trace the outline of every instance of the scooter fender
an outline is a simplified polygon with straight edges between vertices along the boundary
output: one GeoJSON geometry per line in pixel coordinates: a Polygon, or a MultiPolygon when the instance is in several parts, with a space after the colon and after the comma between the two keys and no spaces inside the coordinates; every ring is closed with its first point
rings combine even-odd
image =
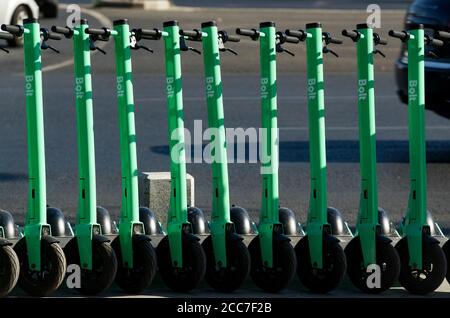
{"type": "Polygon", "coordinates": [[[281,234],[276,234],[278,235],[273,235],[273,240],[277,242],[282,242],[286,241],[290,242],[291,240],[287,235],[281,234]]]}
{"type": "Polygon", "coordinates": [[[95,235],[96,239],[101,243],[107,243],[111,241],[109,238],[103,235],[95,235]]]}
{"type": "Polygon", "coordinates": [[[47,234],[46,239],[50,244],[60,243],[60,241],[54,237],[49,235],[48,236],[47,234]]]}
{"type": "Polygon", "coordinates": [[[192,241],[200,241],[200,238],[199,238],[193,234],[189,233],[183,233],[183,237],[182,235],[183,240],[192,241]]]}
{"type": "Polygon", "coordinates": [[[377,241],[378,241],[385,244],[391,244],[392,242],[392,241],[389,237],[382,235],[378,235],[377,237],[377,241]]]}
{"type": "Polygon", "coordinates": [[[227,240],[232,241],[243,241],[243,237],[242,236],[238,234],[233,232],[229,232],[228,234],[227,232],[227,240]]]}
{"type": "Polygon", "coordinates": [[[133,236],[133,240],[134,240],[138,243],[142,242],[146,242],[151,241],[151,238],[149,236],[138,234],[137,234],[133,236]]]}
{"type": "Polygon", "coordinates": [[[331,242],[339,243],[341,241],[338,238],[332,235],[324,235],[324,240],[328,240],[326,241],[331,242]]]}
{"type": "Polygon", "coordinates": [[[0,247],[7,246],[12,246],[13,244],[9,241],[5,239],[1,238],[0,239],[0,247]]]}
{"type": "Polygon", "coordinates": [[[434,237],[429,235],[425,235],[424,234],[423,239],[426,243],[433,244],[440,244],[439,240],[438,240],[434,237]]]}

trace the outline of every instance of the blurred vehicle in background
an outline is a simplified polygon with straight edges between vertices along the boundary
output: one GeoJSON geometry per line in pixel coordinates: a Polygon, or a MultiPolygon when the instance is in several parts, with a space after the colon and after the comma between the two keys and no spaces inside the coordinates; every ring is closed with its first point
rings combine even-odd
{"type": "MultiPolygon", "coordinates": [[[[431,110],[445,117],[450,118],[450,44],[447,43],[444,47],[437,48],[426,47],[425,67],[426,87],[426,107],[431,110]],[[433,57],[428,54],[431,50],[437,57],[433,57]]],[[[405,18],[405,28],[407,29],[409,25],[419,24],[423,24],[425,29],[425,33],[433,36],[435,31],[450,31],[450,0],[416,0],[410,5],[405,18]]],[[[407,92],[408,82],[407,66],[408,60],[406,45],[403,43],[400,56],[396,64],[396,76],[398,88],[398,94],[402,102],[408,104],[408,96],[407,92]]]]}
{"type": "MultiPolygon", "coordinates": [[[[0,0],[0,24],[23,24],[23,20],[27,18],[39,18],[39,8],[35,1],[36,0],[0,0]]],[[[7,42],[11,46],[21,46],[23,43],[23,38],[21,37],[7,42]]]]}
{"type": "Polygon", "coordinates": [[[47,18],[53,18],[57,17],[58,13],[58,0],[35,0],[38,5],[43,16],[47,18]]]}

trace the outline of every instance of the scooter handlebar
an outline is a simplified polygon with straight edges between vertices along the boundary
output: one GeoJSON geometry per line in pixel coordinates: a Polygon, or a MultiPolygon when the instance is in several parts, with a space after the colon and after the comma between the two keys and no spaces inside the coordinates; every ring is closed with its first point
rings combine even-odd
{"type": "Polygon", "coordinates": [[[55,40],[61,40],[62,38],[59,34],[52,32],[48,32],[48,39],[55,40]]]}
{"type": "Polygon", "coordinates": [[[19,36],[23,35],[24,30],[22,26],[16,25],[12,25],[2,24],[1,26],[1,30],[5,31],[15,36],[19,36]]]}
{"type": "Polygon", "coordinates": [[[304,41],[306,39],[307,35],[307,33],[305,31],[301,30],[292,30],[288,29],[284,31],[287,36],[296,37],[300,41],[304,41]]]}
{"type": "Polygon", "coordinates": [[[189,38],[189,40],[196,41],[201,41],[202,37],[202,34],[200,30],[195,29],[193,30],[180,30],[179,33],[181,36],[185,36],[189,38]]]}
{"type": "Polygon", "coordinates": [[[444,46],[444,41],[438,39],[432,38],[428,38],[427,40],[427,44],[433,46],[437,47],[441,47],[444,46]]]}
{"type": "Polygon", "coordinates": [[[247,36],[251,38],[253,40],[257,40],[259,37],[259,31],[255,29],[249,29],[237,28],[236,31],[237,34],[243,36],[247,36]]]}
{"type": "Polygon", "coordinates": [[[70,28],[66,26],[67,27],[52,26],[51,29],[52,32],[63,35],[67,38],[70,38],[73,34],[73,30],[70,28]]]}
{"type": "Polygon", "coordinates": [[[0,32],[0,39],[6,40],[10,41],[14,39],[14,35],[13,35],[9,33],[4,32],[0,32]]]}
{"type": "Polygon", "coordinates": [[[329,43],[334,44],[343,44],[343,41],[339,39],[334,38],[330,38],[329,41],[329,43]]]}
{"type": "Polygon", "coordinates": [[[350,38],[351,40],[356,41],[360,38],[360,33],[358,31],[343,29],[345,30],[342,30],[341,34],[346,37],[350,38]]]}
{"type": "Polygon", "coordinates": [[[292,36],[289,36],[284,33],[280,31],[278,31],[277,34],[277,36],[280,41],[280,43],[292,43],[296,44],[300,42],[300,39],[296,37],[292,36]]]}
{"type": "Polygon", "coordinates": [[[91,28],[87,28],[86,30],[85,28],[85,33],[91,35],[105,36],[109,36],[110,34],[110,30],[108,28],[96,29],[91,28]]]}
{"type": "Polygon", "coordinates": [[[388,43],[388,41],[382,38],[380,38],[377,40],[377,44],[380,45],[387,45],[388,43]]]}
{"type": "Polygon", "coordinates": [[[450,32],[441,31],[437,31],[436,35],[437,35],[438,38],[446,40],[450,40],[450,32]]]}
{"type": "Polygon", "coordinates": [[[390,37],[392,37],[400,39],[401,41],[405,41],[407,40],[409,36],[407,32],[405,31],[398,31],[390,30],[388,34],[389,34],[390,37]]]}
{"type": "Polygon", "coordinates": [[[156,29],[135,29],[132,31],[139,35],[142,39],[152,40],[156,40],[160,39],[162,35],[162,31],[158,29],[154,28],[156,29]]]}

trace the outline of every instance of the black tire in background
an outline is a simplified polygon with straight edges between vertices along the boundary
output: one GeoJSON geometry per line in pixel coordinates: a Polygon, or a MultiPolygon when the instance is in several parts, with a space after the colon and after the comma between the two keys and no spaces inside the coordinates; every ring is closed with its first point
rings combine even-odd
{"type": "Polygon", "coordinates": [[[19,276],[20,270],[20,266],[18,258],[16,254],[11,246],[1,246],[0,249],[0,297],[3,297],[9,294],[16,284],[19,276]]]}
{"type": "Polygon", "coordinates": [[[402,286],[412,294],[421,295],[426,295],[436,290],[442,283],[446,277],[447,269],[447,261],[444,252],[437,242],[430,242],[424,239],[422,243],[423,266],[422,270],[412,269],[409,264],[409,254],[407,237],[403,237],[395,246],[401,261],[401,268],[399,277],[399,281],[402,286]]]}
{"type": "Polygon", "coordinates": [[[111,245],[115,252],[117,257],[118,265],[115,281],[119,288],[128,293],[136,294],[140,293],[151,284],[155,276],[157,268],[157,257],[156,252],[151,243],[150,240],[140,239],[135,235],[133,238],[133,268],[130,269],[123,266],[122,253],[120,243],[120,236],[116,237],[113,241],[111,245]]]}
{"type": "Polygon", "coordinates": [[[56,18],[58,15],[58,1],[56,0],[44,0],[40,6],[40,10],[45,18],[56,18]]]}
{"type": "Polygon", "coordinates": [[[29,269],[28,256],[28,252],[25,237],[19,240],[14,247],[14,249],[18,257],[20,265],[20,272],[18,284],[25,292],[32,296],[41,297],[47,296],[56,291],[63,282],[66,272],[66,259],[63,251],[61,247],[47,236],[42,236],[41,241],[41,270],[38,272],[29,269]]]}
{"type": "MultiPolygon", "coordinates": [[[[23,5],[19,5],[15,10],[12,17],[10,24],[15,25],[19,24],[21,25],[23,24],[23,20],[30,17],[31,16],[29,8],[23,5]]],[[[14,37],[14,39],[12,40],[8,40],[8,45],[12,47],[23,46],[23,37],[14,37]]]]}

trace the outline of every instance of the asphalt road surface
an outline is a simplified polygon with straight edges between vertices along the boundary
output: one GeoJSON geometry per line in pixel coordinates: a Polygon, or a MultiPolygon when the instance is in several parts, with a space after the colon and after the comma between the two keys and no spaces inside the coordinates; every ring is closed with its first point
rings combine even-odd
{"type": "MultiPolygon", "coordinates": [[[[328,174],[328,197],[330,205],[339,208],[348,222],[353,225],[357,216],[359,193],[359,164],[357,118],[355,47],[347,40],[344,45],[335,48],[341,57],[325,56],[325,68],[328,174]]],[[[53,44],[63,52],[58,55],[51,52],[43,52],[48,203],[63,209],[69,220],[73,222],[76,214],[78,185],[76,131],[70,41],[61,41],[53,44]]],[[[295,211],[299,222],[305,222],[309,191],[308,125],[307,120],[304,45],[290,47],[297,56],[280,55],[278,59],[278,94],[280,141],[280,203],[295,211]]],[[[393,221],[399,222],[407,207],[409,177],[407,129],[407,108],[397,99],[393,67],[400,45],[394,40],[383,50],[388,58],[376,57],[376,80],[378,143],[379,204],[389,212],[393,221]]],[[[18,223],[23,222],[27,201],[27,169],[26,118],[23,89],[23,55],[19,49],[13,49],[9,55],[0,52],[0,110],[0,196],[1,208],[13,211],[18,223]]],[[[198,28],[201,22],[215,18],[224,29],[232,31],[237,27],[255,27],[262,20],[275,20],[280,30],[288,27],[301,28],[307,22],[322,21],[326,29],[334,34],[365,20],[366,14],[364,9],[357,11],[334,11],[283,9],[278,10],[241,8],[237,10],[230,8],[177,9],[161,12],[144,11],[137,9],[101,8],[96,11],[112,19],[128,17],[132,25],[149,28],[160,27],[164,20],[178,19],[184,28],[198,28]]],[[[153,55],[143,51],[133,52],[134,86],[135,91],[138,162],[140,171],[169,171],[169,160],[167,142],[167,115],[164,90],[164,65],[162,43],[148,43],[156,51],[153,55]]],[[[109,209],[115,219],[119,215],[121,197],[118,117],[116,101],[113,46],[109,44],[104,48],[108,54],[94,53],[92,59],[96,149],[98,203],[109,209]]],[[[248,41],[233,45],[240,55],[223,54],[223,88],[226,126],[230,128],[260,127],[258,44],[248,41]]],[[[448,178],[450,174],[450,128],[448,120],[427,111],[428,192],[429,208],[446,233],[450,228],[448,178]]],[[[185,125],[192,131],[194,120],[203,120],[203,128],[207,125],[201,57],[190,51],[183,54],[185,125]]],[[[261,178],[258,164],[229,164],[231,201],[248,209],[256,222],[260,201],[261,178]]],[[[188,164],[188,172],[196,178],[196,204],[209,215],[211,204],[211,170],[208,164],[188,164]]],[[[389,10],[382,13],[382,36],[391,28],[401,29],[404,12],[400,10],[389,10]]],[[[58,20],[42,20],[42,26],[63,25],[65,18],[62,14],[58,20]]],[[[87,15],[93,27],[101,26],[100,18],[87,15]]],[[[299,294],[288,292],[282,295],[294,297],[299,294]]],[[[155,291],[155,295],[167,295],[163,292],[155,291]]],[[[209,292],[200,292],[199,296],[207,296],[209,292]]]]}

